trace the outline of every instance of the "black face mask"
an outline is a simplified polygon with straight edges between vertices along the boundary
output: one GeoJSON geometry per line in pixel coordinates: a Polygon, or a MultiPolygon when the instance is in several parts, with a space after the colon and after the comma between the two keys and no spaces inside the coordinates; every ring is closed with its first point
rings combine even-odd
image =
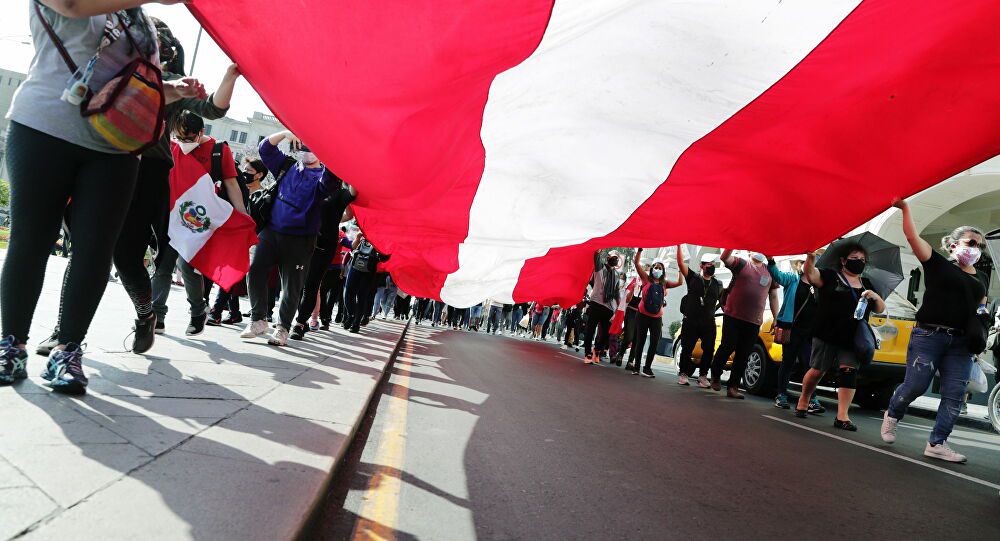
{"type": "Polygon", "coordinates": [[[609,266],[613,267],[617,267],[618,263],[619,262],[618,257],[614,256],[607,258],[607,262],[609,266]]]}
{"type": "Polygon", "coordinates": [[[859,275],[863,273],[866,267],[866,261],[857,259],[847,259],[844,264],[844,268],[848,271],[854,274],[859,275]]]}
{"type": "Polygon", "coordinates": [[[711,277],[714,275],[715,271],[715,267],[714,266],[710,266],[708,267],[704,267],[703,270],[705,275],[711,277]]]}
{"type": "Polygon", "coordinates": [[[255,180],[255,174],[250,173],[245,171],[240,173],[240,180],[246,185],[253,183],[255,180]]]}

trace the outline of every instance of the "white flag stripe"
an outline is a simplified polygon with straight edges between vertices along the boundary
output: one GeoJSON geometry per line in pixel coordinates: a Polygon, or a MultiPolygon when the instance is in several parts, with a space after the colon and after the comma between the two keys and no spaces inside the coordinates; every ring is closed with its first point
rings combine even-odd
{"type": "Polygon", "coordinates": [[[481,134],[486,153],[486,167],[470,212],[469,236],[459,247],[459,269],[447,278],[440,297],[451,305],[466,306],[491,296],[509,302],[525,260],[544,255],[550,248],[578,244],[616,230],[662,183],[683,151],[752,101],[794,67],[859,4],[858,0],[777,3],[772,0],[682,1],[574,0],[557,2],[539,49],[523,63],[498,76],[491,87],[481,134]]]}
{"type": "Polygon", "coordinates": [[[215,229],[223,226],[232,214],[234,208],[216,195],[214,183],[209,175],[205,174],[186,191],[175,200],[168,223],[168,233],[171,245],[185,261],[190,262],[194,257],[210,239],[215,229]]]}

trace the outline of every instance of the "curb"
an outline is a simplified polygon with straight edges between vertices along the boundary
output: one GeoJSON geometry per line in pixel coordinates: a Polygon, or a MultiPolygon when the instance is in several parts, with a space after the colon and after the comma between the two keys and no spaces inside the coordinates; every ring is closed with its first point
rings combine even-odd
{"type": "MultiPolygon", "coordinates": [[[[955,424],[966,427],[993,433],[994,429],[992,424],[989,420],[968,416],[959,416],[955,424]]],[[[907,414],[929,419],[936,419],[936,410],[932,410],[916,407],[912,405],[907,409],[907,414]]]]}
{"type": "Polygon", "coordinates": [[[402,345],[407,336],[412,320],[407,320],[398,340],[385,365],[381,375],[374,383],[357,418],[353,420],[352,427],[344,444],[338,451],[329,472],[316,494],[304,519],[288,539],[302,539],[304,534],[309,533],[309,528],[317,519],[321,515],[322,509],[321,505],[326,499],[332,481],[338,472],[348,451],[355,442],[358,430],[362,424],[379,390],[390,374],[402,345]]]}

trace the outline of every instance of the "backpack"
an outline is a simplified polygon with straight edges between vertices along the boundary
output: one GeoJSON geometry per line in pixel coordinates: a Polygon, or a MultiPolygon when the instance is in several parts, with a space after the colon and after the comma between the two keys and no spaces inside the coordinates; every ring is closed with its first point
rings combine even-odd
{"type": "Polygon", "coordinates": [[[378,254],[373,245],[365,239],[359,246],[355,253],[351,264],[353,269],[362,272],[375,272],[378,261],[378,254]]]}
{"type": "Polygon", "coordinates": [[[650,314],[656,314],[662,309],[664,297],[664,289],[663,285],[655,282],[650,282],[648,287],[642,299],[644,310],[650,314]]]}
{"type": "Polygon", "coordinates": [[[252,219],[256,222],[258,232],[264,229],[270,221],[272,209],[277,198],[278,190],[281,180],[296,162],[294,158],[288,157],[275,175],[275,182],[268,187],[256,192],[249,197],[249,206],[248,210],[252,219]]]}
{"type": "MultiPolygon", "coordinates": [[[[216,141],[213,147],[211,155],[211,169],[209,173],[211,178],[215,181],[221,183],[224,179],[224,174],[222,168],[223,147],[229,144],[224,141],[216,141]]],[[[244,206],[247,205],[249,198],[249,192],[246,186],[242,182],[238,182],[244,206]]],[[[229,193],[222,184],[218,192],[219,197],[232,205],[233,203],[229,198],[229,193]]]]}

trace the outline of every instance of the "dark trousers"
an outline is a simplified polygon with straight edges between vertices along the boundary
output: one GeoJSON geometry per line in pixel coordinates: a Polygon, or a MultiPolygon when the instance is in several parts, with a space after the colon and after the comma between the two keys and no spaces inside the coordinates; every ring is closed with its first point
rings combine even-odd
{"type": "Polygon", "coordinates": [[[624,356],[624,352],[633,345],[636,333],[636,321],[638,310],[626,308],[623,327],[622,343],[619,352],[619,356],[624,356]]]}
{"type": "Polygon", "coordinates": [[[364,272],[351,269],[348,275],[345,291],[345,303],[346,313],[344,321],[344,328],[359,327],[365,315],[370,314],[373,290],[373,286],[376,282],[376,273],[364,272]]]}
{"type": "Polygon", "coordinates": [[[565,334],[564,343],[567,347],[574,347],[578,344],[581,324],[580,319],[578,318],[567,322],[565,334]]]}
{"type": "Polygon", "coordinates": [[[323,280],[329,270],[329,263],[333,256],[332,252],[317,245],[311,256],[303,288],[301,294],[296,322],[303,325],[307,323],[316,305],[323,280]]]}
{"type": "Polygon", "coordinates": [[[45,269],[51,249],[59,235],[68,202],[72,199],[69,228],[73,236],[73,252],[62,284],[58,339],[61,344],[82,342],[106,288],[117,239],[127,215],[136,181],[139,164],[137,157],[125,154],[108,154],[87,149],[27,127],[13,121],[9,124],[6,153],[11,192],[11,220],[10,241],[0,280],[0,315],[4,336],[13,335],[18,343],[26,343],[34,312],[42,289],[45,269]]]}
{"type": "Polygon", "coordinates": [[[812,345],[812,334],[808,332],[802,332],[798,329],[794,329],[789,343],[782,346],[782,359],[779,370],[778,386],[776,390],[778,394],[787,394],[788,386],[793,373],[796,366],[801,365],[804,369],[808,369],[811,357],[812,345]]]}
{"type": "Polygon", "coordinates": [[[634,363],[635,370],[639,369],[638,365],[645,345],[647,333],[649,334],[650,342],[644,366],[644,370],[651,370],[651,366],[662,332],[662,317],[653,317],[637,312],[635,323],[635,337],[630,356],[629,363],[634,363]]]}
{"type": "Polygon", "coordinates": [[[320,288],[320,318],[324,323],[328,323],[332,320],[334,306],[342,304],[343,290],[343,281],[341,277],[342,268],[338,267],[330,267],[327,271],[322,280],[320,288]]]}
{"type": "Polygon", "coordinates": [[[708,377],[714,355],[716,338],[716,326],[714,318],[709,317],[704,319],[686,317],[683,321],[680,334],[681,352],[679,363],[680,372],[693,377],[696,366],[692,360],[692,353],[697,343],[701,342],[702,355],[697,368],[701,377],[708,377]]]}
{"type": "Polygon", "coordinates": [[[231,317],[240,315],[239,296],[224,290],[220,287],[217,293],[215,302],[212,308],[212,313],[213,317],[220,318],[223,311],[228,311],[231,317]]]}
{"type": "Polygon", "coordinates": [[[252,321],[265,320],[269,313],[268,290],[268,278],[273,267],[277,266],[281,284],[281,300],[279,310],[279,322],[286,330],[290,330],[297,310],[310,259],[315,247],[316,236],[296,236],[277,233],[268,227],[261,231],[258,236],[259,240],[252,255],[248,277],[248,292],[250,297],[252,321]]]}
{"type": "Polygon", "coordinates": [[[713,378],[720,378],[729,357],[735,352],[735,357],[731,368],[728,388],[737,389],[741,382],[748,358],[751,352],[760,330],[760,325],[740,320],[725,314],[722,329],[722,339],[720,345],[713,358],[712,371],[713,378]]]}
{"type": "Polygon", "coordinates": [[[486,329],[486,333],[496,332],[499,328],[501,322],[502,306],[491,306],[489,310],[488,319],[486,329]]]}
{"type": "Polygon", "coordinates": [[[599,351],[605,351],[608,347],[608,339],[610,323],[614,314],[611,309],[590,300],[587,312],[588,316],[584,338],[585,355],[590,355],[595,348],[599,351]],[[601,332],[595,345],[594,338],[599,327],[601,332]]]}
{"type": "Polygon", "coordinates": [[[158,248],[162,249],[167,243],[164,223],[167,219],[170,198],[169,183],[170,161],[144,156],[140,162],[136,186],[123,228],[116,242],[113,260],[123,286],[137,309],[149,310],[152,302],[152,283],[144,260],[150,243],[151,237],[156,230],[158,248]]]}
{"type": "Polygon", "coordinates": [[[420,298],[417,304],[416,315],[415,313],[416,322],[420,322],[427,317],[427,312],[430,305],[430,300],[425,298],[420,298]]]}

